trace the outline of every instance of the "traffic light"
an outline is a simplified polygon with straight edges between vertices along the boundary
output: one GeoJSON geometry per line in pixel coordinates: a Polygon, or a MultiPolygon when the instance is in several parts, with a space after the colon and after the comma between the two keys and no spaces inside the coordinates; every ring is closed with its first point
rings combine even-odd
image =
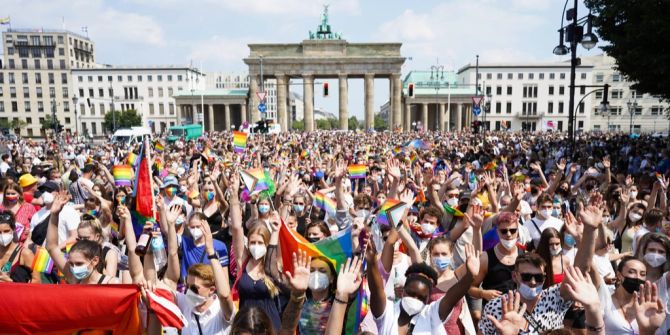
{"type": "Polygon", "coordinates": [[[410,98],[414,98],[414,85],[413,83],[409,83],[408,88],[408,95],[410,98]]]}
{"type": "Polygon", "coordinates": [[[324,97],[328,97],[329,95],[329,85],[327,82],[323,84],[323,95],[324,97]]]}
{"type": "Polygon", "coordinates": [[[471,126],[473,130],[473,133],[478,134],[479,132],[479,128],[481,124],[481,122],[479,121],[472,121],[471,126]]]}

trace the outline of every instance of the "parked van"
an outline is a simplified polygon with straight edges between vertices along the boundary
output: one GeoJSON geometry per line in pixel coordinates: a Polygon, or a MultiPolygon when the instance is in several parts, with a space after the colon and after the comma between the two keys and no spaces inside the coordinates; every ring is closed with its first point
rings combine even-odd
{"type": "Polygon", "coordinates": [[[141,144],[144,138],[147,137],[151,140],[153,139],[150,129],[142,127],[132,127],[130,128],[118,129],[114,134],[111,140],[112,143],[116,143],[125,146],[129,146],[137,144],[141,144]]]}
{"type": "Polygon", "coordinates": [[[178,139],[182,139],[186,141],[195,140],[202,136],[203,132],[203,127],[199,124],[191,124],[189,125],[173,126],[169,128],[169,134],[167,138],[168,142],[172,143],[178,139]]]}

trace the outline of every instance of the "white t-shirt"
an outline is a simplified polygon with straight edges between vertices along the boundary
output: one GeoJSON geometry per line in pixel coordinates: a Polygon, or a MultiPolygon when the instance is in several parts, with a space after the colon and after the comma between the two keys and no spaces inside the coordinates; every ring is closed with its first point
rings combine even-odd
{"type": "Polygon", "coordinates": [[[612,300],[610,291],[606,285],[601,285],[598,292],[601,303],[605,328],[605,334],[640,334],[636,319],[629,323],[617,309],[612,300]]]}
{"type": "MultiPolygon", "coordinates": [[[[66,241],[70,231],[75,230],[78,228],[80,221],[80,215],[78,211],[72,207],[72,203],[67,203],[63,208],[59,214],[58,235],[58,241],[59,245],[66,241]]],[[[33,215],[30,224],[31,233],[35,227],[50,215],[50,209],[43,207],[33,215]]],[[[46,246],[46,239],[45,244],[46,246]]]]}
{"type": "Polygon", "coordinates": [[[10,168],[9,163],[8,165],[5,161],[1,161],[3,162],[0,162],[0,173],[4,176],[9,168],[10,168]]]}
{"type": "MultiPolygon", "coordinates": [[[[446,335],[443,323],[451,317],[451,313],[442,321],[439,316],[439,305],[441,299],[429,304],[419,313],[413,317],[410,323],[414,325],[413,335],[446,335]]],[[[398,335],[398,317],[400,313],[400,302],[393,304],[387,301],[385,311],[379,318],[374,318],[379,334],[394,335],[398,335]]]]}
{"type": "Polygon", "coordinates": [[[184,293],[174,292],[177,305],[185,317],[187,321],[185,326],[182,330],[182,335],[218,334],[226,334],[229,332],[233,317],[229,320],[225,320],[218,297],[214,296],[214,301],[205,312],[201,313],[196,312],[193,306],[188,301],[184,293]],[[202,333],[199,332],[198,324],[199,322],[202,333]],[[196,321],[196,314],[198,314],[198,320],[196,321]]]}
{"type": "Polygon", "coordinates": [[[563,225],[563,221],[559,219],[552,217],[542,221],[538,216],[530,220],[525,221],[524,225],[528,230],[533,241],[536,247],[538,244],[541,236],[541,232],[550,227],[555,229],[560,232],[563,225]]]}
{"type": "Polygon", "coordinates": [[[632,248],[632,252],[635,253],[637,249],[637,244],[641,237],[651,232],[645,225],[641,225],[641,226],[638,230],[634,235],[633,237],[632,248]]]}
{"type": "Polygon", "coordinates": [[[670,329],[670,312],[668,309],[668,301],[670,298],[670,293],[668,290],[669,288],[667,284],[668,279],[666,277],[670,274],[667,272],[656,281],[658,292],[658,297],[663,304],[665,309],[666,315],[665,321],[658,329],[656,333],[660,335],[663,334],[667,334],[670,329]]]}

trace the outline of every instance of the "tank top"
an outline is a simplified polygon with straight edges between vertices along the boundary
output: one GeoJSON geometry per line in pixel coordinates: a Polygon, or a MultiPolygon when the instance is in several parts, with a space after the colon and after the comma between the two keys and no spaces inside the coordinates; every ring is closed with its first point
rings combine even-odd
{"type": "Polygon", "coordinates": [[[552,283],[552,285],[558,284],[562,282],[564,278],[563,260],[563,256],[561,253],[561,273],[557,274],[553,274],[552,283]]]}
{"type": "MultiPolygon", "coordinates": [[[[512,273],[514,269],[514,265],[506,265],[501,263],[495,252],[495,247],[488,250],[487,249],[488,263],[487,273],[482,283],[482,288],[486,290],[497,290],[504,294],[511,290],[515,290],[515,284],[512,279],[512,273]]],[[[517,248],[519,255],[521,251],[517,248]]]]}

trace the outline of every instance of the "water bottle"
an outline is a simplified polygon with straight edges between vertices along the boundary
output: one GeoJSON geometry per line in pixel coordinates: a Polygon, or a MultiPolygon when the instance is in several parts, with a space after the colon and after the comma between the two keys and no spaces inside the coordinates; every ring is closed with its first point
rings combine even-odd
{"type": "Polygon", "coordinates": [[[151,246],[153,254],[155,267],[157,271],[163,267],[167,262],[167,254],[165,248],[164,242],[162,236],[160,232],[152,238],[151,242],[151,246]]]}

